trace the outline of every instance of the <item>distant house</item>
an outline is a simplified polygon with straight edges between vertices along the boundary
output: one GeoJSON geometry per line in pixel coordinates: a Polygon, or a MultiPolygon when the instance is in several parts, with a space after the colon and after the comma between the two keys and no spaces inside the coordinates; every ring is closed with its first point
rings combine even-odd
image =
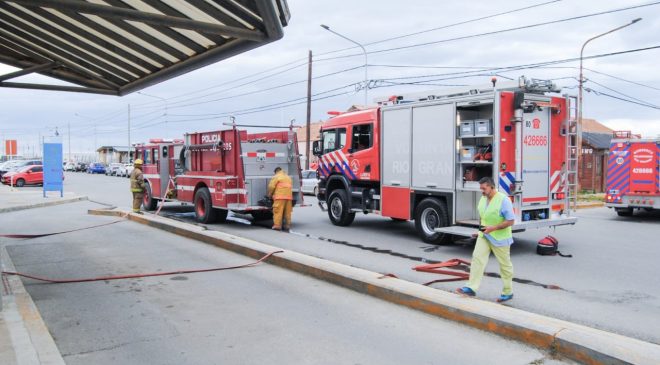
{"type": "Polygon", "coordinates": [[[128,147],[122,146],[103,146],[97,149],[97,162],[101,162],[106,164],[113,163],[129,163],[131,160],[131,156],[129,156],[129,151],[132,150],[128,147]]]}
{"type": "Polygon", "coordinates": [[[593,119],[583,119],[582,128],[582,149],[581,162],[578,173],[580,189],[583,191],[587,191],[595,193],[601,193],[605,191],[606,183],[607,160],[611,141],[614,131],[593,119]]]}
{"type": "Polygon", "coordinates": [[[320,138],[320,129],[323,122],[316,122],[310,124],[310,150],[306,152],[306,144],[307,140],[306,135],[307,127],[305,126],[301,127],[296,130],[298,145],[298,151],[302,154],[301,164],[304,169],[305,164],[304,161],[309,155],[310,161],[310,166],[316,162],[316,157],[312,155],[312,146],[314,141],[318,141],[320,138]]]}

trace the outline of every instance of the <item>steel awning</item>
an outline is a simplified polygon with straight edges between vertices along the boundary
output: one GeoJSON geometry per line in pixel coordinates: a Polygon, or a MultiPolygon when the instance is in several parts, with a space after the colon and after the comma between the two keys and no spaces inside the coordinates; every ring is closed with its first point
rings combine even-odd
{"type": "Polygon", "coordinates": [[[22,70],[0,76],[0,87],[6,87],[83,92],[116,95],[124,95],[255,48],[281,38],[290,17],[286,0],[0,0],[0,62],[22,70]],[[31,73],[36,73],[71,83],[77,86],[12,82],[8,80],[31,73]]]}

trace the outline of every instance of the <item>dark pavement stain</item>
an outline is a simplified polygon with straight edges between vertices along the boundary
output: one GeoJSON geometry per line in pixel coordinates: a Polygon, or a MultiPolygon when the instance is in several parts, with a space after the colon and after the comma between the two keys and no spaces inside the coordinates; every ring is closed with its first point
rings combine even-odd
{"type": "Polygon", "coordinates": [[[181,281],[182,281],[188,280],[188,277],[184,276],[173,276],[175,277],[171,277],[170,280],[181,281]]]}

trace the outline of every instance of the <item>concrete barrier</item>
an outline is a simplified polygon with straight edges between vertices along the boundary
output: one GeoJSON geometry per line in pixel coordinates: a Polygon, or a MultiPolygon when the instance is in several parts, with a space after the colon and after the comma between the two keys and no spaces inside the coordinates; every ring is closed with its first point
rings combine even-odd
{"type": "MultiPolygon", "coordinates": [[[[513,339],[548,351],[553,354],[591,365],[633,364],[644,365],[660,365],[660,346],[639,340],[497,304],[446,292],[396,278],[386,277],[381,274],[286,250],[270,258],[268,263],[297,272],[391,302],[513,339]]],[[[89,214],[111,216],[124,216],[133,221],[185,237],[203,242],[256,259],[268,253],[283,249],[269,245],[217,231],[210,231],[198,226],[150,215],[141,215],[115,210],[90,210],[89,214]]]]}

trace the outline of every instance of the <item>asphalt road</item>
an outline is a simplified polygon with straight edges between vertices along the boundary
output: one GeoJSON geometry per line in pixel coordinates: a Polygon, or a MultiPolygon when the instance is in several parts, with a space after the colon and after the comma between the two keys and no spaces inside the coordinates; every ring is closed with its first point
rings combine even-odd
{"type": "MultiPolygon", "coordinates": [[[[514,285],[515,299],[507,305],[529,311],[575,322],[660,344],[660,285],[657,259],[660,255],[658,236],[660,232],[660,214],[641,212],[630,218],[621,218],[606,207],[578,211],[579,222],[574,226],[529,231],[515,235],[516,242],[512,248],[515,276],[518,280],[514,285]],[[573,258],[538,256],[535,252],[536,241],[550,233],[558,238],[562,253],[573,254],[573,258]],[[556,285],[563,289],[546,289],[541,285],[556,285]]],[[[382,273],[392,273],[402,278],[421,283],[438,278],[432,274],[413,272],[411,268],[425,261],[442,261],[454,258],[470,259],[472,246],[466,243],[447,246],[432,246],[424,244],[415,234],[412,222],[395,222],[373,215],[358,215],[351,227],[336,227],[331,224],[326,214],[319,209],[314,198],[308,197],[306,201],[312,206],[296,209],[293,216],[294,224],[292,234],[274,233],[267,229],[267,222],[251,225],[244,219],[237,219],[228,223],[209,227],[285,248],[382,273]]],[[[130,201],[127,179],[81,174],[67,174],[66,187],[77,193],[89,195],[90,199],[128,208],[130,201]]],[[[478,294],[481,299],[494,300],[500,293],[501,284],[498,278],[486,277],[478,294]]],[[[162,213],[175,219],[192,221],[192,215],[174,204],[167,204],[162,213]]],[[[453,291],[460,283],[432,284],[440,290],[453,291]]],[[[486,271],[496,273],[498,269],[496,259],[492,258],[486,271]]]]}
{"type": "MultiPolygon", "coordinates": [[[[65,284],[46,284],[27,279],[23,281],[41,313],[67,364],[459,364],[558,364],[567,362],[552,359],[538,350],[477,330],[402,307],[266,264],[255,267],[228,271],[126,280],[65,284]]],[[[72,278],[230,266],[250,262],[249,258],[125,220],[110,225],[64,234],[26,240],[3,240],[17,270],[45,277],[72,278]]],[[[87,209],[100,207],[96,203],[83,202],[2,214],[1,232],[44,233],[92,226],[112,222],[118,218],[87,215],[87,209]]],[[[111,186],[119,182],[100,177],[79,176],[91,182],[107,182],[111,186]]]]}

